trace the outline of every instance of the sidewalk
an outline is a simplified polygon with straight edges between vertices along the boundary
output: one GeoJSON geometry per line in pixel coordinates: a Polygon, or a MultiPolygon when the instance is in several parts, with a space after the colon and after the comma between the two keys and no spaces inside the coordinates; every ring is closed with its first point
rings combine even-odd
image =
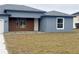
{"type": "Polygon", "coordinates": [[[7,50],[6,50],[4,38],[3,34],[0,34],[0,54],[8,54],[7,50]]]}

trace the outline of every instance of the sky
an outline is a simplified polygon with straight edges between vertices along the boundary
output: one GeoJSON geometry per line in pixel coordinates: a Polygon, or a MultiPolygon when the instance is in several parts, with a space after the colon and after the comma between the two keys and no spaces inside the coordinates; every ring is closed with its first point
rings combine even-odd
{"type": "Polygon", "coordinates": [[[79,4],[72,4],[76,2],[77,3],[79,2],[75,0],[76,1],[70,0],[72,1],[66,0],[62,0],[62,4],[61,2],[60,4],[61,0],[60,1],[58,0],[50,0],[52,1],[46,0],[0,0],[0,5],[5,4],[15,4],[28,6],[32,7],[46,11],[58,11],[70,14],[72,14],[76,12],[79,12],[79,4]],[[46,2],[46,3],[45,4],[45,2],[46,2]],[[67,5],[67,3],[68,3],[68,4],[67,5]]]}
{"type": "Polygon", "coordinates": [[[27,5],[29,6],[40,9],[46,11],[58,11],[70,14],[72,14],[76,12],[79,12],[79,4],[39,4],[37,5],[33,4],[31,5],[27,5]]]}

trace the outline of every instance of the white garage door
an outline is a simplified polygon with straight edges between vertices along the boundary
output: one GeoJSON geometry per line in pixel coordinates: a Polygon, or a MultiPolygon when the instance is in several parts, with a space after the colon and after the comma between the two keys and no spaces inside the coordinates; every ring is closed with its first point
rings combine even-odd
{"type": "Polygon", "coordinates": [[[4,24],[3,20],[0,19],[0,33],[3,33],[4,31],[4,24]]]}

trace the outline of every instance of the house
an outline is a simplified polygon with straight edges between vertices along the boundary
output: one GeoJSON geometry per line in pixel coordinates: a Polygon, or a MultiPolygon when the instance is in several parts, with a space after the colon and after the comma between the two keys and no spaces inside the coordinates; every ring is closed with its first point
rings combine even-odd
{"type": "Polygon", "coordinates": [[[51,12],[44,13],[44,15],[42,17],[40,24],[40,30],[46,32],[71,32],[73,28],[73,16],[71,16],[71,15],[60,12],[56,11],[49,11],[51,12]]]}
{"type": "Polygon", "coordinates": [[[79,12],[74,13],[72,15],[76,16],[74,17],[73,18],[73,28],[79,28],[79,12]]]}
{"type": "Polygon", "coordinates": [[[48,12],[40,10],[34,8],[21,5],[11,5],[7,4],[5,5],[1,5],[0,8],[0,33],[8,32],[13,31],[35,31],[50,32],[68,32],[72,31],[73,27],[73,17],[74,16],[70,15],[60,12],[56,11],[52,11],[48,12]]]}

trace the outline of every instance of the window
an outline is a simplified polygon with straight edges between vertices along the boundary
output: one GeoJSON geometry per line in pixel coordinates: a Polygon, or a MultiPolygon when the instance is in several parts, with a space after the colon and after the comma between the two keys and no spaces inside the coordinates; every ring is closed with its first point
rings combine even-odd
{"type": "Polygon", "coordinates": [[[64,29],[64,18],[62,18],[58,17],[56,23],[56,27],[59,31],[60,30],[64,29]]]}
{"type": "Polygon", "coordinates": [[[18,28],[25,28],[26,27],[26,23],[27,23],[26,19],[19,18],[18,17],[16,21],[17,27],[18,28]]]}

